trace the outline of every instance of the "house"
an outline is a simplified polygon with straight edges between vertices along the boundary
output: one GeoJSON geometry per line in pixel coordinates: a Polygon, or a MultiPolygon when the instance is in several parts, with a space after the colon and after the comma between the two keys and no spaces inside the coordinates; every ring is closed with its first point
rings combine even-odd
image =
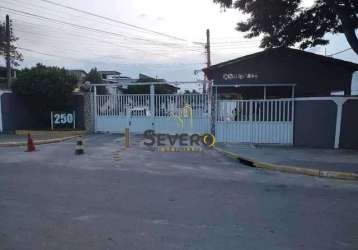
{"type": "Polygon", "coordinates": [[[230,95],[247,99],[291,97],[293,85],[294,87],[294,96],[299,97],[329,96],[335,92],[341,92],[345,95],[351,95],[352,76],[354,72],[358,70],[358,64],[315,54],[300,50],[289,48],[275,48],[266,50],[217,64],[203,70],[207,77],[213,81],[213,85],[221,95],[230,95]]]}
{"type": "Polygon", "coordinates": [[[99,74],[101,74],[103,80],[112,81],[117,81],[120,77],[121,73],[117,71],[98,71],[99,74]]]}
{"type": "Polygon", "coordinates": [[[144,74],[139,74],[139,77],[136,82],[132,82],[134,83],[128,85],[127,89],[124,90],[124,93],[129,94],[149,94],[150,92],[150,85],[143,85],[143,83],[163,83],[161,84],[156,84],[155,87],[155,94],[175,94],[178,92],[179,88],[175,86],[168,84],[166,84],[166,80],[164,79],[160,79],[151,77],[144,74]]]}

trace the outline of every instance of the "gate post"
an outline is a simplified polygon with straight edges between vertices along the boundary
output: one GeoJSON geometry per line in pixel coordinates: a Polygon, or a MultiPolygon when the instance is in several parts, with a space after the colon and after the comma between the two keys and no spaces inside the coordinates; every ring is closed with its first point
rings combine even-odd
{"type": "Polygon", "coordinates": [[[94,106],[93,104],[94,108],[93,106],[94,122],[94,131],[96,134],[97,130],[97,89],[95,85],[94,87],[93,102],[94,106]]]}
{"type": "Polygon", "coordinates": [[[2,112],[2,103],[1,105],[2,100],[2,96],[5,92],[0,90],[0,133],[3,132],[3,127],[2,112]]]}
{"type": "Polygon", "coordinates": [[[295,86],[292,86],[292,98],[291,96],[292,108],[291,115],[292,115],[291,119],[292,123],[292,127],[291,144],[294,145],[294,140],[295,140],[294,136],[295,132],[294,134],[295,114],[295,86]]]}
{"type": "Polygon", "coordinates": [[[250,129],[250,143],[253,143],[253,101],[250,101],[249,108],[249,113],[250,129]]]}
{"type": "Polygon", "coordinates": [[[216,120],[217,120],[216,116],[218,111],[217,110],[217,87],[215,87],[215,91],[214,92],[214,87],[212,84],[208,84],[213,87],[210,88],[208,92],[209,112],[211,128],[211,134],[215,136],[216,136],[216,120]]]}
{"type": "Polygon", "coordinates": [[[155,125],[154,127],[155,121],[155,86],[156,85],[152,84],[150,86],[150,108],[152,119],[152,129],[154,129],[155,125]]]}

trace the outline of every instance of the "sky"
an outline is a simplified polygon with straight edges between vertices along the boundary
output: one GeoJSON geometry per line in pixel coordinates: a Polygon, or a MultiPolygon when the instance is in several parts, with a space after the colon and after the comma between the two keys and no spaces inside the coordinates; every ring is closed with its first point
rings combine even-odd
{"type": "MultiPolygon", "coordinates": [[[[48,65],[54,65],[72,69],[82,69],[88,71],[95,66],[100,70],[113,70],[120,71],[124,75],[136,78],[142,73],[172,81],[192,81],[203,78],[202,74],[194,74],[194,70],[199,70],[205,67],[206,56],[204,52],[205,35],[206,29],[210,29],[212,46],[212,63],[214,64],[255,52],[260,51],[258,37],[251,40],[243,38],[245,34],[235,31],[236,23],[248,19],[245,15],[234,9],[223,10],[211,0],[182,0],[178,1],[168,0],[67,0],[50,0],[50,1],[97,14],[106,18],[115,19],[133,26],[130,26],[100,18],[91,16],[51,4],[43,0],[2,0],[0,4],[0,15],[3,20],[6,14],[10,15],[14,25],[14,32],[19,39],[18,46],[25,57],[20,67],[30,67],[39,62],[48,65]],[[160,32],[167,35],[155,33],[150,31],[160,32]]],[[[328,46],[311,48],[307,50],[315,53],[329,55],[345,49],[349,47],[343,35],[326,35],[332,41],[328,46]]],[[[337,58],[358,63],[358,56],[351,50],[335,56],[337,58]]],[[[308,6],[312,4],[312,0],[305,0],[304,5],[308,6]]]]}

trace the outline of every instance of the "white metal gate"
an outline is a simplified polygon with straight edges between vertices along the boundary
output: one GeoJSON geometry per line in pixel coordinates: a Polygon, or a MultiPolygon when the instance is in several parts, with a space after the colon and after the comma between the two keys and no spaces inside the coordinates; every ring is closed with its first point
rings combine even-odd
{"type": "Polygon", "coordinates": [[[294,109],[294,103],[293,99],[276,99],[274,100],[218,100],[217,102],[216,121],[215,128],[217,140],[220,142],[231,142],[254,143],[293,144],[293,131],[294,109]]]}
{"type": "Polygon", "coordinates": [[[158,132],[175,133],[183,132],[190,133],[206,133],[210,131],[209,99],[208,95],[200,94],[162,95],[118,95],[95,95],[95,132],[123,132],[124,128],[130,128],[131,132],[142,133],[146,130],[153,129],[158,132]]]}
{"type": "MultiPolygon", "coordinates": [[[[118,94],[116,95],[95,95],[94,99],[95,127],[95,132],[123,132],[125,128],[130,128],[131,132],[142,133],[146,130],[152,129],[160,133],[209,133],[211,130],[211,118],[210,111],[209,96],[204,94],[146,95],[128,95],[118,94]]],[[[281,144],[293,144],[294,98],[290,99],[248,100],[217,100],[214,107],[215,117],[215,134],[218,142],[266,143],[281,144]]]]}

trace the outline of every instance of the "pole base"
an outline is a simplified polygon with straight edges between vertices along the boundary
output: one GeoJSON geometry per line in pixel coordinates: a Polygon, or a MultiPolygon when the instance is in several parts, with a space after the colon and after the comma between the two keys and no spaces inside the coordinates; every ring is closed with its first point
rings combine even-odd
{"type": "Polygon", "coordinates": [[[84,150],[82,149],[76,149],[75,151],[75,155],[83,155],[84,154],[84,150]]]}

